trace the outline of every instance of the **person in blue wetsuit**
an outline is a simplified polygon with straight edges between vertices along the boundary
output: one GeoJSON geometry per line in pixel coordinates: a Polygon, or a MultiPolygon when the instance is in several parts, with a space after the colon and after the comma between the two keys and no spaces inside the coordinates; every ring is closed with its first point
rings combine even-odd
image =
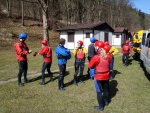
{"type": "Polygon", "coordinates": [[[58,84],[58,90],[64,90],[64,78],[66,70],[67,59],[68,61],[71,57],[71,53],[70,50],[64,47],[65,43],[65,39],[61,38],[59,42],[59,44],[56,48],[55,50],[56,56],[58,60],[59,71],[58,84]]]}

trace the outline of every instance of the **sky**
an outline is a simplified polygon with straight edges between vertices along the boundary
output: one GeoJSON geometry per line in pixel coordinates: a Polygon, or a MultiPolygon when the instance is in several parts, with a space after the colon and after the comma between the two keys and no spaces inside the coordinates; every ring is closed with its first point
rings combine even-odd
{"type": "Polygon", "coordinates": [[[133,4],[133,5],[136,9],[140,9],[141,11],[145,13],[150,14],[150,0],[132,0],[133,4]]]}

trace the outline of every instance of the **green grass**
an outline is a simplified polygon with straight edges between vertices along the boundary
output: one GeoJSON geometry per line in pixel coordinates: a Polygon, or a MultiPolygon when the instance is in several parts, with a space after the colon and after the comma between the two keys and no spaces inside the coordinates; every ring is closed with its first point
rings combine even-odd
{"type": "MultiPolygon", "coordinates": [[[[57,80],[58,72],[54,73],[54,78],[56,78],[53,83],[49,83],[44,86],[39,85],[38,82],[41,81],[40,76],[30,78],[31,82],[27,84],[23,87],[17,87],[17,81],[1,85],[0,90],[1,90],[0,95],[0,112],[3,113],[11,112],[12,113],[42,113],[40,112],[47,113],[98,113],[98,111],[93,109],[93,105],[97,105],[96,94],[94,85],[93,80],[89,79],[90,80],[85,80],[84,84],[79,83],[78,86],[74,86],[71,81],[73,80],[74,69],[67,69],[67,74],[64,80],[68,85],[65,91],[57,91],[57,80]]],[[[150,85],[148,79],[144,76],[144,72],[140,66],[139,62],[133,60],[131,65],[127,67],[122,66],[121,57],[115,57],[115,69],[117,73],[114,80],[110,81],[110,92],[111,102],[109,106],[105,107],[104,113],[149,113],[150,109],[149,104],[150,106],[150,85]]],[[[84,71],[84,78],[86,79],[87,64],[84,71]]],[[[50,80],[46,77],[46,81],[50,80]]]]}
{"type": "MultiPolygon", "coordinates": [[[[41,81],[41,75],[39,74],[38,76],[32,77],[29,75],[40,73],[43,60],[42,56],[37,55],[39,56],[33,57],[31,53],[28,57],[29,61],[28,62],[29,68],[28,73],[28,77],[31,82],[27,84],[23,87],[17,87],[17,81],[4,84],[0,85],[0,113],[99,113],[99,111],[93,109],[93,106],[97,105],[96,94],[94,85],[93,80],[89,79],[87,81],[86,77],[87,65],[85,65],[84,74],[85,83],[83,84],[79,83],[78,86],[74,86],[72,83],[74,72],[74,68],[67,69],[66,77],[65,77],[64,81],[67,85],[66,90],[62,92],[57,90],[58,81],[57,78],[59,74],[56,72],[53,73],[54,78],[54,82],[48,83],[44,86],[39,85],[38,82],[41,81]]],[[[138,61],[133,60],[131,65],[125,68],[122,64],[121,57],[115,57],[115,68],[116,75],[114,80],[110,81],[110,91],[111,103],[104,109],[104,113],[149,113],[150,109],[150,84],[148,80],[145,76],[143,71],[138,61]]],[[[29,37],[27,41],[28,47],[34,51],[40,51],[41,47],[40,41],[42,40],[42,35],[41,30],[42,32],[42,27],[30,26],[20,27],[20,23],[14,23],[10,20],[4,20],[0,22],[3,23],[0,29],[2,35],[0,38],[0,81],[7,80],[17,77],[18,69],[18,65],[16,59],[15,53],[13,49],[13,43],[16,42],[16,39],[12,39],[8,35],[12,33],[18,36],[21,31],[28,33],[29,37]],[[8,39],[11,39],[11,40],[6,41],[8,39]],[[2,38],[6,39],[5,41],[2,38]]],[[[55,55],[54,50],[58,42],[58,34],[50,31],[50,44],[53,50],[53,61],[51,69],[52,70],[58,69],[57,62],[55,55]]],[[[72,57],[68,62],[67,66],[71,66],[74,65],[74,58],[72,57]]],[[[46,81],[50,80],[47,76],[46,81]]],[[[29,23],[32,24],[32,22],[29,23]]]]}

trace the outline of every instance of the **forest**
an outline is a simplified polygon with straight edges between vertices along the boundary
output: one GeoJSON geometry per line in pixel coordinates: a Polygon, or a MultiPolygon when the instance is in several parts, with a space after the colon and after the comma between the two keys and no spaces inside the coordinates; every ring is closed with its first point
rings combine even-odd
{"type": "Polygon", "coordinates": [[[61,27],[68,25],[79,23],[89,23],[101,21],[106,21],[110,26],[115,27],[124,27],[128,28],[128,30],[136,32],[137,31],[141,29],[149,29],[150,27],[150,15],[146,14],[139,9],[134,8],[134,3],[133,5],[132,0],[0,0],[0,14],[9,18],[11,18],[14,20],[21,19],[22,17],[22,13],[24,13],[24,19],[32,19],[38,21],[42,21],[43,19],[43,12],[42,8],[45,8],[47,18],[48,28],[50,30],[55,30],[61,27]],[[41,7],[42,3],[43,3],[47,4],[43,7],[41,7]]]}

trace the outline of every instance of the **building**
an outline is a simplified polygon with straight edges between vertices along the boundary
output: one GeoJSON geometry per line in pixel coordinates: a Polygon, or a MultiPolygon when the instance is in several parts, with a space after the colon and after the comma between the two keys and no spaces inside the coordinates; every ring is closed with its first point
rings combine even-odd
{"type": "Polygon", "coordinates": [[[77,41],[80,40],[84,42],[84,45],[87,49],[90,42],[90,37],[94,37],[98,40],[105,41],[109,41],[110,44],[112,44],[112,35],[114,31],[114,29],[109,25],[105,22],[99,22],[95,23],[91,23],[77,24],[67,26],[60,29],[57,29],[57,30],[60,34],[60,38],[62,38],[66,39],[66,43],[65,47],[70,48],[68,49],[72,49],[76,48],[77,44],[77,41]]]}
{"type": "Polygon", "coordinates": [[[114,32],[112,38],[112,45],[117,46],[122,46],[120,45],[124,44],[125,40],[128,39],[129,34],[128,33],[128,29],[124,27],[116,27],[115,29],[114,27],[114,32]]]}

